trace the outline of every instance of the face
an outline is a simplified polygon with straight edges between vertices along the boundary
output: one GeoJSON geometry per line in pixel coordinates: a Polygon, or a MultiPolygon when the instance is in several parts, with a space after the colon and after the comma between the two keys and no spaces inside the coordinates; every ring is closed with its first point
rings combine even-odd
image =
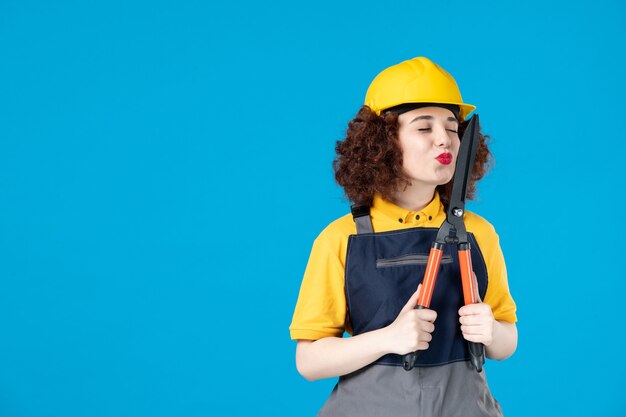
{"type": "Polygon", "coordinates": [[[403,153],[403,169],[410,179],[413,186],[420,187],[424,186],[433,187],[448,183],[453,177],[460,144],[458,133],[458,121],[450,110],[439,107],[423,107],[402,114],[398,117],[399,127],[398,133],[400,145],[403,153]]]}

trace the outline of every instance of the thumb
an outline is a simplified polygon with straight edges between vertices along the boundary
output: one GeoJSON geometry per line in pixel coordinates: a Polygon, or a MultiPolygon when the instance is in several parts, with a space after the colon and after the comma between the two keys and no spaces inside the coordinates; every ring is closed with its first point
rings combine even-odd
{"type": "Polygon", "coordinates": [[[418,297],[421,290],[422,284],[419,284],[417,289],[416,291],[410,298],[402,309],[400,313],[405,313],[403,312],[408,311],[415,308],[417,304],[418,297]]]}

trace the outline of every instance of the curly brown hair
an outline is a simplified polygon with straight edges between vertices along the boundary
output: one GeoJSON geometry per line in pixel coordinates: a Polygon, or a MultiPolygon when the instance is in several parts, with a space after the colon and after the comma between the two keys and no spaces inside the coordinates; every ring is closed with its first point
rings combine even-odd
{"type": "MultiPolygon", "coordinates": [[[[336,181],[342,187],[348,199],[358,205],[372,205],[373,195],[377,193],[389,201],[397,191],[410,184],[410,180],[404,172],[402,165],[403,157],[398,138],[398,114],[394,112],[383,112],[380,117],[364,105],[359,110],[355,118],[349,122],[345,139],[336,143],[336,157],[333,163],[336,181]]],[[[479,132],[479,141],[471,177],[467,192],[467,199],[473,199],[476,189],[476,184],[485,174],[490,167],[493,158],[487,144],[489,137],[479,132]]],[[[442,203],[447,207],[452,189],[452,181],[446,184],[437,186],[442,203]]],[[[458,136],[462,137],[468,122],[459,119],[458,136]]]]}

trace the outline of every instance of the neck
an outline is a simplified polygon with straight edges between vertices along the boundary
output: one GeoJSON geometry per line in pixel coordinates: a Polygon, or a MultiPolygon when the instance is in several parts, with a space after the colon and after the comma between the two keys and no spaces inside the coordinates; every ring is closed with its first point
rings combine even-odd
{"type": "Polygon", "coordinates": [[[420,184],[419,186],[413,185],[408,187],[403,190],[396,192],[391,201],[398,206],[411,211],[420,211],[430,203],[434,197],[436,186],[424,186],[424,184],[420,184]]]}

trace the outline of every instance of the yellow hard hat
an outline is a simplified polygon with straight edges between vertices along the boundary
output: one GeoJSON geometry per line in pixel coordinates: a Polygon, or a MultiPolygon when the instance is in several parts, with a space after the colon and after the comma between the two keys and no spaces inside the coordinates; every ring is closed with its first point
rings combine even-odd
{"type": "Polygon", "coordinates": [[[458,105],[460,109],[460,117],[463,121],[476,107],[470,104],[464,103],[455,80],[449,73],[427,58],[423,57],[416,57],[385,69],[377,75],[370,85],[366,94],[365,104],[378,115],[384,110],[401,104],[414,103],[437,103],[458,105]]]}

